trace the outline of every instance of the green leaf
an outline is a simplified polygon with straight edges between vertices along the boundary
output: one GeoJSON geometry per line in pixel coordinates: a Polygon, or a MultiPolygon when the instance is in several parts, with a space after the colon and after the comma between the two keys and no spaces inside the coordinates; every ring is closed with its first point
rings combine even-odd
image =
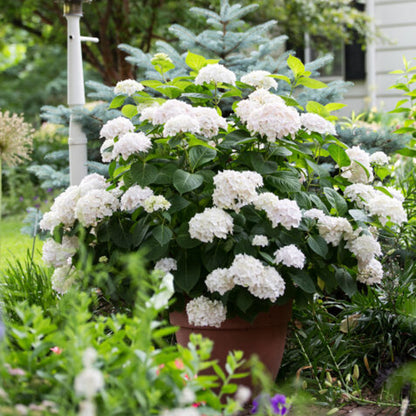
{"type": "Polygon", "coordinates": [[[130,173],[132,180],[139,185],[143,187],[148,185],[154,182],[158,175],[158,169],[153,165],[148,164],[139,162],[136,162],[131,166],[130,173]]]}
{"type": "Polygon", "coordinates": [[[412,157],[416,157],[416,149],[412,149],[407,147],[404,148],[397,151],[395,152],[404,156],[412,157]]]}
{"type": "Polygon", "coordinates": [[[321,236],[317,235],[310,235],[307,240],[307,244],[311,249],[313,251],[321,257],[325,258],[328,253],[328,246],[326,242],[321,236]]]}
{"type": "Polygon", "coordinates": [[[173,197],[168,200],[171,204],[171,206],[168,211],[171,214],[178,212],[187,207],[190,205],[190,202],[184,198],[178,195],[174,195],[173,197]]]}
{"type": "Polygon", "coordinates": [[[335,277],[337,282],[339,286],[347,295],[351,297],[353,295],[357,292],[357,286],[356,282],[352,277],[349,272],[344,269],[340,268],[337,268],[335,273],[335,277]]]}
{"type": "Polygon", "coordinates": [[[279,171],[265,177],[265,181],[270,184],[275,188],[278,193],[284,192],[289,193],[296,192],[300,192],[301,188],[301,184],[300,184],[298,176],[293,173],[289,171],[279,171]]]}
{"type": "Polygon", "coordinates": [[[291,81],[289,77],[282,75],[277,74],[273,74],[269,76],[272,78],[274,78],[283,80],[289,84],[290,85],[291,85],[291,81]]]}
{"type": "Polygon", "coordinates": [[[306,110],[310,113],[314,113],[322,116],[323,117],[324,117],[330,114],[329,113],[327,109],[321,104],[317,102],[313,101],[309,101],[306,106],[306,110]]]}
{"type": "Polygon", "coordinates": [[[329,103],[325,105],[325,109],[329,112],[330,112],[342,109],[342,108],[346,107],[346,104],[340,103],[329,103]]]}
{"type": "Polygon", "coordinates": [[[348,209],[348,207],[347,203],[344,198],[333,189],[328,187],[324,187],[324,193],[327,199],[330,204],[337,212],[339,216],[344,216],[348,209]]]}
{"type": "Polygon", "coordinates": [[[412,127],[403,127],[394,131],[394,133],[399,134],[410,133],[414,133],[412,132],[416,131],[416,128],[412,127]]]}
{"type": "Polygon", "coordinates": [[[122,221],[119,217],[113,216],[110,219],[108,227],[109,235],[112,242],[120,248],[127,249],[131,248],[132,244],[132,236],[130,232],[130,229],[133,224],[131,221],[126,220],[122,221]]]}
{"type": "Polygon", "coordinates": [[[316,293],[316,288],[314,283],[312,279],[309,274],[305,271],[302,270],[295,273],[289,273],[289,275],[294,283],[300,288],[307,293],[316,293]]]}
{"type": "Polygon", "coordinates": [[[297,84],[300,84],[309,88],[314,89],[319,89],[327,87],[328,86],[324,83],[318,80],[307,77],[302,77],[297,80],[297,84]]]}
{"type": "Polygon", "coordinates": [[[155,88],[153,88],[157,91],[171,99],[174,99],[178,97],[182,94],[183,90],[182,89],[175,86],[169,85],[163,85],[155,88]]]}
{"type": "Polygon", "coordinates": [[[303,108],[295,99],[291,97],[283,96],[281,95],[280,97],[282,98],[286,105],[291,106],[297,107],[302,110],[303,110],[303,108]]]}
{"type": "Polygon", "coordinates": [[[173,185],[178,191],[181,194],[191,191],[199,187],[203,182],[203,176],[196,174],[192,174],[188,172],[178,169],[173,176],[173,185]]]}
{"type": "Polygon", "coordinates": [[[365,212],[359,209],[350,209],[348,212],[355,221],[360,222],[368,222],[370,221],[369,217],[365,214],[365,212]]]}
{"type": "Polygon", "coordinates": [[[176,164],[174,163],[164,163],[160,169],[159,168],[158,173],[156,177],[153,181],[154,184],[160,184],[164,185],[171,184],[172,182],[172,178],[174,173],[177,169],[178,168],[176,164]]]}
{"type": "Polygon", "coordinates": [[[114,98],[110,104],[109,108],[117,108],[121,107],[124,103],[126,98],[127,97],[123,95],[119,95],[114,98]]]}
{"type": "Polygon", "coordinates": [[[142,83],[141,84],[147,87],[153,88],[154,89],[158,87],[163,85],[164,84],[160,81],[156,80],[144,80],[140,82],[142,83]]]}
{"type": "Polygon", "coordinates": [[[337,164],[339,167],[348,166],[351,164],[351,161],[343,148],[335,144],[330,144],[327,149],[328,152],[337,164]]]}
{"type": "Polygon", "coordinates": [[[202,56],[193,53],[189,51],[188,52],[185,61],[186,64],[192,69],[198,72],[200,69],[207,65],[207,60],[202,56]]]}
{"type": "Polygon", "coordinates": [[[287,60],[287,63],[289,67],[292,71],[295,77],[302,76],[305,72],[305,67],[301,60],[297,58],[294,56],[290,55],[287,60]]]}
{"type": "Polygon", "coordinates": [[[137,106],[129,104],[128,104],[124,106],[123,107],[121,111],[124,116],[131,119],[136,115],[138,114],[137,106]]]}
{"type": "Polygon", "coordinates": [[[203,146],[193,146],[189,151],[189,159],[192,170],[194,170],[199,167],[211,161],[215,158],[217,154],[216,150],[203,146]]]}
{"type": "Polygon", "coordinates": [[[255,152],[250,152],[249,154],[249,158],[252,166],[256,172],[262,175],[275,173],[277,171],[278,167],[277,163],[273,161],[265,161],[261,153],[255,152]]]}
{"type": "Polygon", "coordinates": [[[175,284],[184,291],[188,293],[193,289],[198,282],[200,278],[201,268],[201,264],[199,254],[198,256],[199,251],[190,249],[191,250],[183,250],[177,264],[178,269],[175,273],[175,284]]]}
{"type": "Polygon", "coordinates": [[[153,237],[157,240],[160,245],[160,246],[164,246],[168,244],[171,239],[173,235],[172,231],[170,229],[167,225],[161,224],[153,229],[152,232],[153,237]]]}

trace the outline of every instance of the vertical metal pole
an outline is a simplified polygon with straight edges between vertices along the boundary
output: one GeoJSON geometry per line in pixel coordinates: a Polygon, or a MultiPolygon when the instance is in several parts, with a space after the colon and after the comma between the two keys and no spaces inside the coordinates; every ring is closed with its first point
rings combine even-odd
{"type": "Polygon", "coordinates": [[[73,111],[77,106],[81,106],[85,104],[85,99],[83,69],[82,58],[80,28],[80,19],[82,15],[82,3],[69,10],[64,9],[64,15],[67,20],[67,82],[67,101],[71,111],[69,130],[69,140],[68,138],[69,151],[70,185],[78,185],[84,177],[88,174],[87,163],[87,138],[81,127],[80,123],[74,119],[73,111]]]}

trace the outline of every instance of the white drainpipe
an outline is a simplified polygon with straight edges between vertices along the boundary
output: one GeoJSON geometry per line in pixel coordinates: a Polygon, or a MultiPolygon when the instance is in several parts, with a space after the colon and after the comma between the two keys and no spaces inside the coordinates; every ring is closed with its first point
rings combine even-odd
{"type": "Polygon", "coordinates": [[[80,19],[82,16],[82,0],[71,2],[65,2],[64,7],[64,15],[67,21],[67,102],[71,110],[69,129],[69,138],[68,138],[69,152],[70,185],[78,185],[84,177],[88,174],[87,165],[87,138],[81,127],[80,123],[75,120],[73,113],[74,108],[85,105],[85,97],[82,56],[81,41],[87,41],[98,42],[98,38],[84,37],[80,36],[80,19]]]}

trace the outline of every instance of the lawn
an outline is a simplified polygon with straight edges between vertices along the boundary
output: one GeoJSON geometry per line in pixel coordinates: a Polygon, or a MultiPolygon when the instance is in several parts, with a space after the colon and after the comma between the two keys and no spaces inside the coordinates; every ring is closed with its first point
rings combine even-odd
{"type": "Polygon", "coordinates": [[[41,255],[42,241],[38,239],[34,240],[29,236],[20,232],[20,229],[23,227],[22,216],[13,216],[4,218],[0,221],[0,270],[3,270],[7,267],[9,263],[17,260],[24,261],[28,252],[33,253],[35,262],[41,262],[41,255]]]}

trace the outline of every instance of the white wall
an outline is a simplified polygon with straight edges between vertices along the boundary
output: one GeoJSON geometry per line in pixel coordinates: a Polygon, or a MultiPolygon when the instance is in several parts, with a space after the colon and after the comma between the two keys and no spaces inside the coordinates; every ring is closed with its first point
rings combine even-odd
{"type": "Polygon", "coordinates": [[[346,95],[345,101],[350,111],[360,112],[375,105],[378,110],[388,111],[394,108],[395,104],[401,97],[399,91],[389,89],[398,77],[389,73],[394,70],[403,68],[402,56],[409,60],[416,57],[416,0],[367,0],[368,10],[372,10],[370,2],[372,3],[375,22],[378,28],[389,41],[383,41],[379,40],[373,45],[368,48],[367,75],[367,82],[355,85],[346,95]]]}

